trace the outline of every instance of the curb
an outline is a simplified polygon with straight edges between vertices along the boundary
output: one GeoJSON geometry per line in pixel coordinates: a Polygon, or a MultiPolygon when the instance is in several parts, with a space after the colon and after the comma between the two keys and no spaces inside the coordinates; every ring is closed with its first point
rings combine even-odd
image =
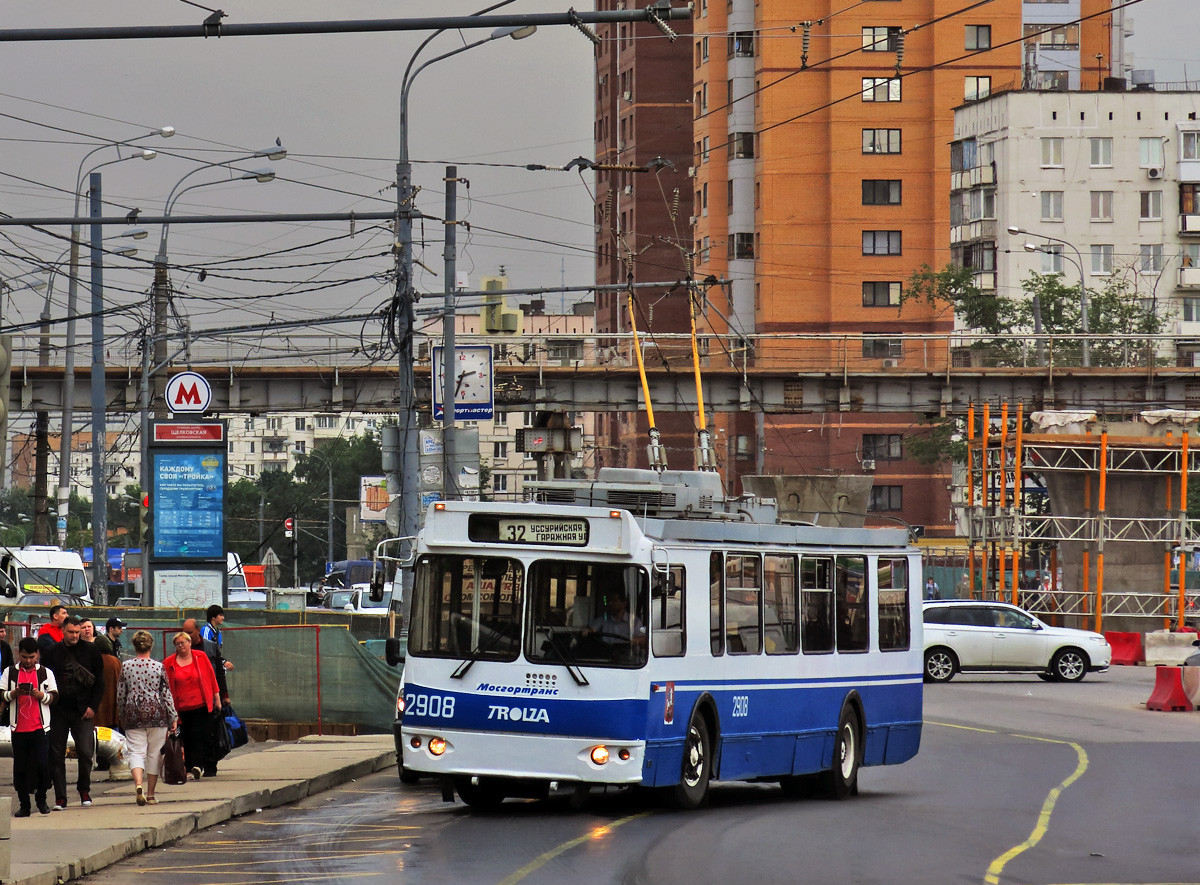
{"type": "Polygon", "coordinates": [[[13,862],[11,874],[4,881],[5,885],[53,885],[81,878],[151,848],[161,847],[190,834],[257,810],[284,806],[396,764],[395,749],[381,752],[374,756],[347,763],[333,770],[275,788],[253,790],[225,800],[218,800],[210,807],[171,818],[154,827],[113,829],[113,843],[85,857],[51,866],[44,864],[13,862]]]}

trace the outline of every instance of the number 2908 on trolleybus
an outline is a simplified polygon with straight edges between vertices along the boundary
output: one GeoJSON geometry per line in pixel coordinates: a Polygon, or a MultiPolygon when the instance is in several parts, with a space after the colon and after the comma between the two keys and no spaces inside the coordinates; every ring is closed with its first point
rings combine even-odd
{"type": "Polygon", "coordinates": [[[772,500],[725,500],[716,473],[605,468],[595,482],[537,483],[533,503],[438,502],[417,541],[400,732],[404,767],[410,774],[439,776],[471,806],[492,807],[509,797],[544,797],[552,782],[575,789],[578,800],[598,784],[660,788],[675,805],[689,809],[705,801],[711,781],[776,781],[789,791],[818,780],[836,797],[856,792],[860,767],[905,762],[919,750],[922,711],[921,564],[905,530],[779,523],[772,500]]]}

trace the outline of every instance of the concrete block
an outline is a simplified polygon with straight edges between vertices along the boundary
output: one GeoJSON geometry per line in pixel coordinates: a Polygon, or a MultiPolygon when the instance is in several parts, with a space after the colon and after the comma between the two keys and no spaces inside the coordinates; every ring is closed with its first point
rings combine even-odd
{"type": "Polygon", "coordinates": [[[327,790],[339,785],[360,777],[365,777],[374,771],[374,758],[368,758],[313,777],[309,782],[308,794],[310,795],[327,790]]]}
{"type": "Polygon", "coordinates": [[[58,885],[61,881],[58,868],[48,866],[42,863],[14,863],[11,872],[11,879],[5,879],[4,882],[15,882],[21,885],[58,885]]]}
{"type": "Polygon", "coordinates": [[[13,801],[12,797],[0,797],[0,840],[7,840],[11,838],[12,825],[13,801]]]}
{"type": "Polygon", "coordinates": [[[259,808],[270,807],[270,790],[257,790],[234,798],[232,802],[232,811],[235,816],[253,812],[259,808]]]}
{"type": "Polygon", "coordinates": [[[183,814],[178,816],[161,821],[156,821],[154,827],[148,831],[148,847],[158,847],[190,834],[197,829],[197,817],[193,814],[183,814]]]}
{"type": "Polygon", "coordinates": [[[204,809],[196,817],[198,831],[199,830],[227,821],[233,816],[233,801],[225,801],[204,809]]]}
{"type": "Polygon", "coordinates": [[[1166,631],[1156,631],[1145,634],[1145,645],[1146,665],[1151,666],[1179,666],[1188,657],[1197,652],[1196,647],[1192,644],[1198,636],[1192,633],[1173,633],[1166,631]]]}
{"type": "Polygon", "coordinates": [[[297,801],[307,796],[309,792],[309,784],[306,780],[288,783],[270,790],[270,807],[276,807],[297,801]]]}

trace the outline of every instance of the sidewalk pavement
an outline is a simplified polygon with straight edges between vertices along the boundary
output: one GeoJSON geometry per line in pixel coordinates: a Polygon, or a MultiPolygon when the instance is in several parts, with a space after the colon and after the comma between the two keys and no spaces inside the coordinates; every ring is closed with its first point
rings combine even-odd
{"type": "MultiPolygon", "coordinates": [[[[109,781],[104,773],[93,774],[92,807],[82,808],[75,788],[76,762],[68,758],[69,805],[66,811],[11,820],[11,874],[2,881],[22,885],[53,885],[79,878],[133,855],[249,812],[284,805],[396,764],[395,746],[390,734],[351,737],[311,736],[294,743],[264,742],[240,748],[220,763],[218,776],[177,786],[158,785],[155,790],[158,805],[136,806],[133,780],[109,781]]],[[[6,760],[7,782],[11,786],[11,759],[6,760]]]]}

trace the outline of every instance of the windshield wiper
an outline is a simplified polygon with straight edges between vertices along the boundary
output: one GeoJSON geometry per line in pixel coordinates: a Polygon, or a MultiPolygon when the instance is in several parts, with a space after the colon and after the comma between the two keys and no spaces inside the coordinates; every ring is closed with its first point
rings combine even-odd
{"type": "Polygon", "coordinates": [[[551,634],[543,647],[544,652],[547,646],[555,651],[569,673],[577,684],[581,686],[590,684],[582,670],[578,665],[578,660],[572,653],[568,659],[568,651],[563,649],[556,640],[555,634],[551,634]]]}
{"type": "Polygon", "coordinates": [[[491,650],[504,635],[504,634],[498,631],[492,631],[492,635],[488,638],[487,642],[481,645],[473,652],[469,654],[449,677],[455,679],[463,679],[474,663],[481,659],[484,654],[491,650]]]}

